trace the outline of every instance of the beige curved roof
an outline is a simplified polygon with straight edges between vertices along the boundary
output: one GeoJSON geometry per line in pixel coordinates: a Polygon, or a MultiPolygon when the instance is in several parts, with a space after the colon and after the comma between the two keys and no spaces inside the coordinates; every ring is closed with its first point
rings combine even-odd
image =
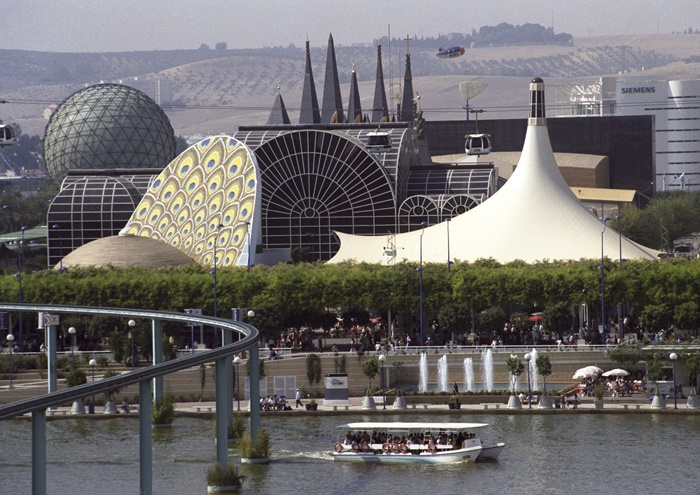
{"type": "Polygon", "coordinates": [[[194,260],[178,249],[162,241],[140,236],[129,236],[119,235],[99,239],[88,243],[73,251],[64,258],[62,264],[63,268],[113,265],[117,267],[144,266],[153,268],[194,264],[194,260]]]}
{"type": "MultiPolygon", "coordinates": [[[[606,256],[616,259],[621,255],[626,259],[652,259],[657,257],[657,251],[641,246],[623,237],[588,211],[569,188],[557,165],[552,150],[545,119],[530,118],[522,154],[515,172],[503,187],[484,203],[451,220],[417,231],[396,235],[394,241],[398,259],[439,263],[448,261],[447,237],[449,232],[451,260],[473,261],[482,258],[493,258],[501,262],[520,260],[533,263],[540,260],[601,259],[601,250],[606,256]]],[[[341,243],[339,251],[329,262],[336,263],[351,260],[361,262],[380,263],[387,260],[383,255],[390,242],[389,236],[356,236],[337,232],[341,243]]]]}

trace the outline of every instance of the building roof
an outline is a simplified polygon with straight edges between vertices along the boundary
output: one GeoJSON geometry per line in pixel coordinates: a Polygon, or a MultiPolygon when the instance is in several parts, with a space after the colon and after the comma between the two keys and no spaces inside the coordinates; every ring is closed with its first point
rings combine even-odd
{"type": "MultiPolygon", "coordinates": [[[[600,259],[602,242],[603,252],[614,253],[626,259],[655,259],[658,253],[620,236],[588,211],[572,192],[562,176],[554,157],[544,115],[544,85],[539,78],[531,83],[531,102],[542,102],[532,104],[525,141],[518,166],[508,182],[487,201],[450,221],[395,236],[394,244],[400,257],[411,261],[448,262],[447,236],[449,231],[450,245],[450,258],[454,260],[471,261],[483,258],[493,258],[499,262],[580,259],[600,259]]],[[[337,232],[342,246],[330,262],[336,263],[351,260],[360,262],[381,263],[388,240],[387,236],[363,237],[337,232]]]]}
{"type": "Polygon", "coordinates": [[[105,266],[109,265],[117,267],[144,266],[156,268],[161,267],[194,264],[195,261],[180,250],[161,241],[141,236],[126,236],[122,235],[108,237],[89,242],[70,253],[64,258],[62,264],[62,268],[97,266],[105,266]]]}

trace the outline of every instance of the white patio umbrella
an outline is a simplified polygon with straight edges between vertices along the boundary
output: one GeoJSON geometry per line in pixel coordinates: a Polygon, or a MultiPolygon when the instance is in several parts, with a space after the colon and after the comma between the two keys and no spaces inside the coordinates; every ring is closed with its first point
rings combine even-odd
{"type": "Polygon", "coordinates": [[[606,377],[610,376],[627,376],[630,374],[626,370],[617,368],[606,372],[601,375],[606,377]]]}
{"type": "Polygon", "coordinates": [[[579,379],[597,376],[598,372],[587,367],[586,368],[582,368],[577,370],[573,376],[572,378],[575,379],[579,379]]]}

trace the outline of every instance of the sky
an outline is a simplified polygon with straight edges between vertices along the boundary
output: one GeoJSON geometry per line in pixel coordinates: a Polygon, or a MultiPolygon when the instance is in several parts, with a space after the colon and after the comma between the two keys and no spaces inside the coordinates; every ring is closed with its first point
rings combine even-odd
{"type": "Polygon", "coordinates": [[[226,42],[229,48],[259,48],[267,46],[303,46],[308,36],[311,46],[324,47],[331,32],[337,45],[368,43],[387,34],[390,25],[392,37],[434,36],[454,32],[468,33],[485,25],[535,23],[580,37],[631,34],[650,34],[678,32],[689,28],[700,29],[700,0],[443,0],[437,3],[421,0],[35,0],[0,0],[0,48],[60,52],[104,52],[194,49],[205,43],[213,48],[217,42],[226,42]]]}

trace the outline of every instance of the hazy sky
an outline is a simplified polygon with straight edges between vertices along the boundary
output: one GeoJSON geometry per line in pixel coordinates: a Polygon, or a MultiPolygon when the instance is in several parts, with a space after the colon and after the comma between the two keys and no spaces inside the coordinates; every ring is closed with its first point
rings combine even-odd
{"type": "Polygon", "coordinates": [[[580,37],[619,34],[649,34],[679,32],[689,28],[700,29],[700,0],[444,0],[437,2],[421,0],[98,0],[0,0],[0,48],[69,52],[139,51],[149,50],[198,48],[204,42],[212,47],[218,42],[226,42],[229,48],[302,45],[308,36],[312,46],[325,46],[330,32],[337,44],[369,43],[386,33],[388,24],[394,37],[409,35],[431,36],[453,32],[469,32],[474,28],[506,22],[514,25],[535,23],[580,37]]]}

